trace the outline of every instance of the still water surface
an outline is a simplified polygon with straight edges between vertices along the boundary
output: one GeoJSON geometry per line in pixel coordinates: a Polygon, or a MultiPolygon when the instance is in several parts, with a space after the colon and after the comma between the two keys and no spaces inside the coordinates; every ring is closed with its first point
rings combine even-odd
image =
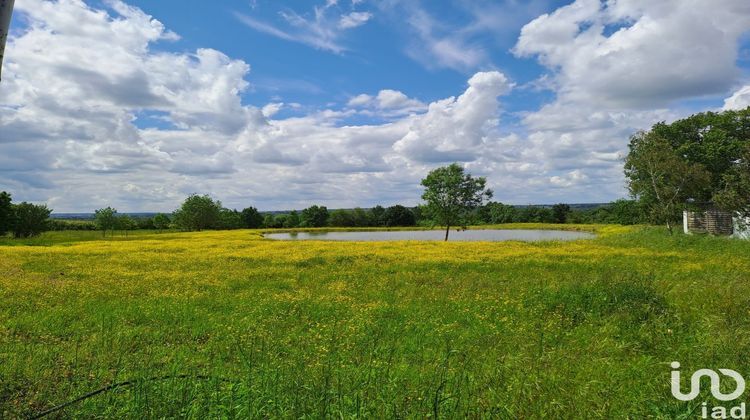
{"type": "MultiPolygon", "coordinates": [[[[265,234],[265,238],[280,240],[320,240],[343,241],[383,241],[416,240],[427,241],[444,239],[445,232],[438,230],[422,230],[418,231],[335,231],[276,233],[265,234]]],[[[484,230],[478,230],[450,231],[449,241],[506,241],[510,240],[527,241],[563,241],[595,238],[592,233],[556,230],[511,230],[488,229],[484,230]]]]}

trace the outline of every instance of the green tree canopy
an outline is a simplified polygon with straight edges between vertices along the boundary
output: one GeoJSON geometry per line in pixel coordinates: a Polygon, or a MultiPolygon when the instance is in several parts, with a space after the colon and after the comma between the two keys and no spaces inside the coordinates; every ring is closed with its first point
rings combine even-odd
{"type": "Polygon", "coordinates": [[[713,112],[698,113],[689,117],[667,124],[663,122],[655,124],[650,131],[653,135],[662,139],[668,143],[677,155],[692,163],[700,164],[708,172],[710,181],[704,185],[702,189],[694,193],[696,200],[707,202],[712,200],[714,194],[723,189],[725,180],[724,176],[741,157],[743,152],[750,142],[750,107],[743,110],[730,110],[717,113],[713,112]]]}
{"type": "Polygon", "coordinates": [[[219,220],[216,228],[229,230],[234,229],[238,229],[242,228],[244,224],[241,213],[234,209],[221,208],[219,214],[219,220]]]}
{"type": "Polygon", "coordinates": [[[377,205],[371,209],[370,208],[369,215],[369,219],[368,226],[385,226],[385,208],[379,205],[377,205]]]}
{"type": "Polygon", "coordinates": [[[161,213],[154,215],[152,223],[155,229],[162,230],[169,228],[171,221],[168,215],[161,213]]]}
{"type": "Polygon", "coordinates": [[[563,224],[567,222],[568,214],[570,213],[571,209],[569,205],[561,203],[555,204],[552,208],[552,217],[555,223],[563,224]]]}
{"type": "Polygon", "coordinates": [[[352,210],[352,215],[354,223],[354,226],[360,227],[364,227],[369,226],[370,222],[370,216],[368,211],[358,207],[352,210]]]}
{"type": "Polygon", "coordinates": [[[12,204],[12,199],[11,195],[3,190],[0,194],[0,236],[5,236],[7,232],[12,231],[14,214],[12,204]]]}
{"type": "Polygon", "coordinates": [[[127,236],[128,231],[137,229],[138,223],[131,217],[127,215],[123,215],[116,218],[117,229],[124,231],[126,236],[127,236]]]}
{"type": "Polygon", "coordinates": [[[329,218],[329,214],[328,209],[324,206],[313,205],[313,206],[307,208],[302,211],[300,217],[301,222],[301,226],[308,227],[321,227],[326,226],[329,218]]]}
{"type": "Polygon", "coordinates": [[[46,230],[48,226],[48,220],[52,210],[48,209],[46,205],[35,205],[27,202],[23,202],[13,206],[14,217],[13,230],[14,237],[19,238],[25,238],[38,235],[46,230]]]}
{"type": "Polygon", "coordinates": [[[176,226],[183,230],[192,231],[199,231],[205,229],[209,229],[218,227],[220,220],[220,215],[222,207],[221,202],[217,200],[213,200],[209,195],[203,195],[191,194],[183,203],[180,208],[174,212],[173,219],[176,226]]]}
{"type": "Polygon", "coordinates": [[[495,224],[513,223],[516,219],[517,210],[514,206],[505,204],[498,202],[490,202],[483,206],[480,213],[483,220],[488,223],[495,224]]]}
{"type": "Polygon", "coordinates": [[[298,213],[296,210],[292,210],[287,216],[283,226],[285,228],[294,228],[299,226],[300,222],[300,218],[298,213]]]}
{"type": "Polygon", "coordinates": [[[422,180],[421,185],[426,188],[421,198],[426,201],[425,209],[428,216],[436,223],[446,227],[445,241],[448,240],[449,231],[451,226],[456,226],[463,224],[470,212],[483,204],[484,200],[492,197],[492,191],[485,188],[487,180],[483,177],[473,177],[467,173],[456,162],[448,166],[438,168],[432,171],[422,180]]]}
{"type": "Polygon", "coordinates": [[[329,223],[331,226],[342,227],[351,227],[355,226],[355,221],[352,212],[348,210],[344,209],[337,209],[330,213],[329,223]]]}
{"type": "Polygon", "coordinates": [[[741,156],[724,175],[722,179],[723,183],[722,189],[715,194],[715,201],[718,206],[728,211],[739,213],[743,219],[750,218],[750,145],[748,145],[741,156]]]}
{"type": "Polygon", "coordinates": [[[273,214],[265,214],[264,219],[263,226],[266,228],[275,228],[275,219],[273,214]]]}
{"type": "Polygon", "coordinates": [[[107,231],[113,231],[118,227],[117,220],[117,210],[111,207],[108,207],[96,210],[95,209],[95,214],[94,219],[97,229],[102,231],[102,235],[105,236],[107,231]]]}
{"type": "Polygon", "coordinates": [[[666,224],[669,231],[672,232],[674,223],[679,217],[679,211],[690,201],[700,198],[711,181],[711,175],[702,164],[689,161],[680,155],[668,141],[654,132],[641,132],[631,137],[629,146],[630,150],[625,162],[625,172],[631,194],[639,199],[646,208],[653,222],[666,224]]]}
{"type": "Polygon", "coordinates": [[[384,218],[386,226],[415,226],[415,218],[413,212],[409,209],[404,206],[400,205],[393,205],[395,206],[388,207],[385,211],[384,218]]]}
{"type": "Polygon", "coordinates": [[[242,210],[241,215],[242,223],[245,228],[254,229],[259,228],[263,226],[263,217],[255,207],[249,207],[242,210]]]}

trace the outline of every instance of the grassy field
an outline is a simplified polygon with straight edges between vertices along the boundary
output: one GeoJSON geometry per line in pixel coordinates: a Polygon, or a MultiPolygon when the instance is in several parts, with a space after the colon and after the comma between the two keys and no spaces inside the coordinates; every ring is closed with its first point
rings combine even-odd
{"type": "Polygon", "coordinates": [[[701,368],[730,368],[750,375],[750,243],[727,239],[667,234],[665,229],[609,226],[567,226],[599,232],[597,239],[571,242],[522,243],[396,242],[365,243],[272,241],[263,239],[258,231],[175,233],[136,232],[103,241],[97,232],[55,232],[27,242],[0,241],[0,417],[27,417],[111,383],[134,381],[74,404],[51,416],[129,418],[185,416],[195,418],[339,417],[645,418],[695,417],[701,401],[712,401],[707,391],[692,403],[675,401],[669,390],[670,361],[679,360],[685,373],[701,368]]]}

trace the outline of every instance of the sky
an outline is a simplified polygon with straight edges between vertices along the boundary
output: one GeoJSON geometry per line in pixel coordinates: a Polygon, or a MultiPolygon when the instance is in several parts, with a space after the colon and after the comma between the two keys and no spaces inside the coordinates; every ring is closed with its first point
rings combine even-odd
{"type": "Polygon", "coordinates": [[[622,169],[629,136],[660,121],[671,121],[699,112],[750,107],[750,3],[746,0],[576,0],[423,1],[415,0],[207,1],[187,0],[16,0],[0,87],[0,189],[11,192],[15,201],[46,203],[56,212],[88,212],[109,205],[123,212],[174,210],[190,193],[209,194],[230,208],[256,207],[262,210],[300,209],[315,204],[338,208],[420,203],[420,181],[430,170],[456,161],[474,175],[486,177],[497,201],[513,204],[605,202],[628,196],[622,169]]]}

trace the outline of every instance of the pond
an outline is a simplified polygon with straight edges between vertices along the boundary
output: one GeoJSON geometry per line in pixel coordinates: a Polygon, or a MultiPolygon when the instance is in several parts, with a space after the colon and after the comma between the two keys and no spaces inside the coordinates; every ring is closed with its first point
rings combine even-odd
{"type": "MultiPolygon", "coordinates": [[[[398,241],[405,240],[436,241],[444,239],[445,231],[437,230],[420,230],[408,231],[328,231],[306,232],[273,233],[264,234],[265,238],[280,240],[319,240],[342,241],[398,241]]],[[[507,241],[511,240],[522,241],[567,241],[581,239],[591,239],[596,236],[592,233],[572,231],[554,230],[515,230],[486,229],[482,230],[476,230],[450,231],[449,241],[507,241]]]]}

